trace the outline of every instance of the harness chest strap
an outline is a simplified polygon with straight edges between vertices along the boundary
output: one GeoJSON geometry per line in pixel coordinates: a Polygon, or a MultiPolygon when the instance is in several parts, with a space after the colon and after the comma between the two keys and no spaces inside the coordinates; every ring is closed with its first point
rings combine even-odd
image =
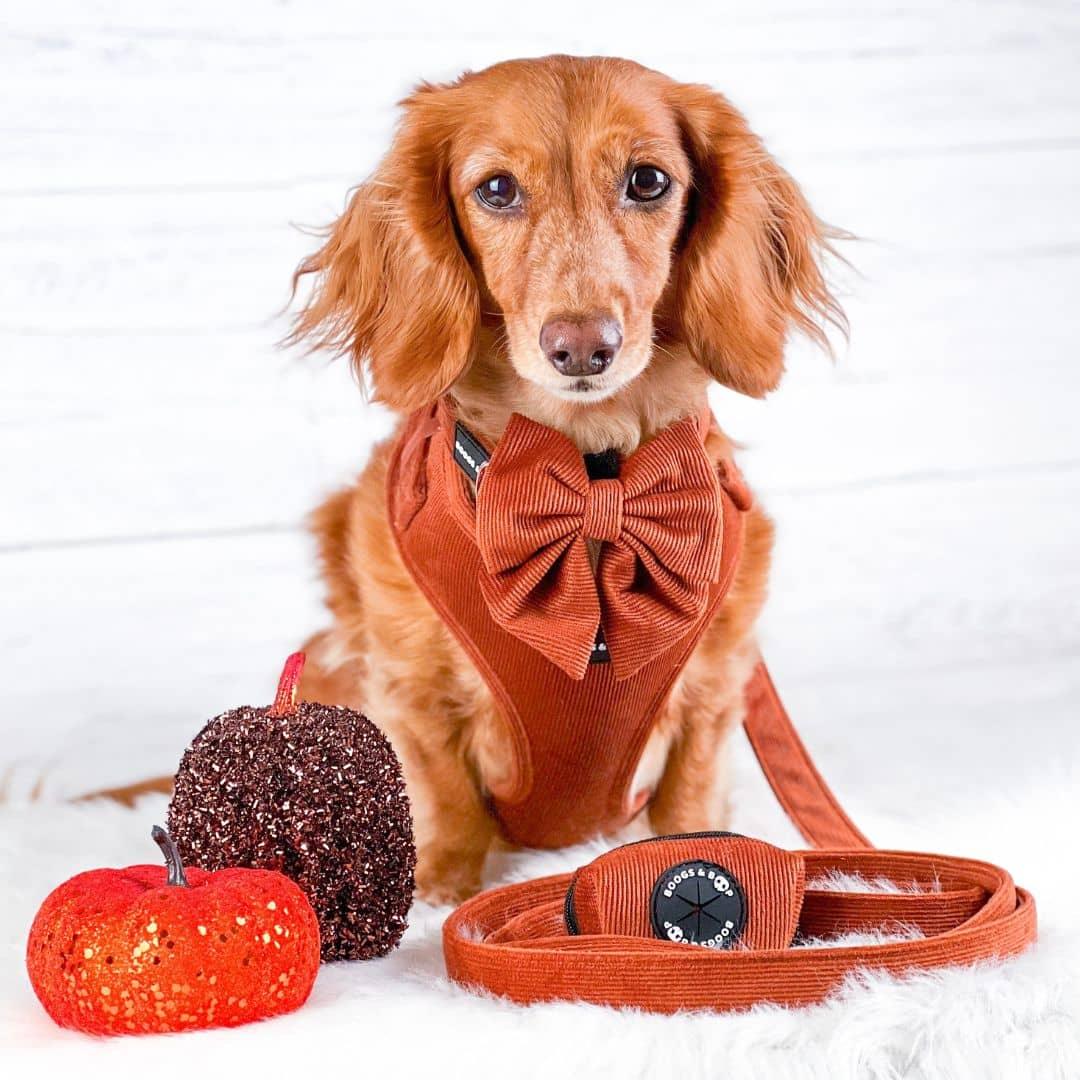
{"type": "Polygon", "coordinates": [[[618,467],[618,478],[595,478],[572,443],[551,430],[514,416],[493,453],[457,424],[451,404],[445,401],[408,419],[393,449],[387,480],[389,520],[403,560],[414,580],[489,685],[509,737],[509,769],[490,801],[505,837],[528,847],[560,847],[622,826],[642,805],[631,790],[639,760],[674,683],[734,577],[750,498],[733,468],[719,471],[703,447],[712,421],[707,409],[662,433],[618,467]],[[584,541],[605,536],[595,578],[584,541]],[[596,638],[600,618],[597,589],[605,590],[603,637],[596,638]],[[478,477],[476,501],[468,479],[478,477]]]}

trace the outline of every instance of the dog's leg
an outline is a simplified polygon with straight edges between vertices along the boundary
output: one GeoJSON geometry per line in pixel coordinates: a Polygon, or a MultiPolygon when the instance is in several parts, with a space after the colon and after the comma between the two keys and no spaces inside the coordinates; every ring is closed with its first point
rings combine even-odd
{"type": "Polygon", "coordinates": [[[440,657],[433,670],[418,678],[416,656],[424,654],[421,649],[402,650],[396,638],[373,642],[367,691],[371,715],[389,737],[401,761],[412,809],[417,852],[417,893],[431,903],[457,903],[479,890],[485,859],[497,830],[482,793],[487,789],[480,775],[485,742],[490,694],[466,675],[472,670],[438,626],[437,633],[448,652],[432,648],[427,655],[440,657]]]}
{"type": "Polygon", "coordinates": [[[691,678],[674,694],[658,727],[673,733],[667,762],[649,809],[650,824],[657,835],[725,829],[728,825],[730,788],[727,757],[729,734],[741,724],[745,711],[745,685],[752,670],[752,654],[743,650],[741,655],[729,657],[723,679],[709,678],[699,682],[691,678]]]}
{"type": "Polygon", "coordinates": [[[733,708],[708,718],[700,717],[684,724],[672,744],[666,767],[649,808],[650,824],[655,834],[660,835],[726,829],[729,816],[729,794],[726,746],[729,732],[741,719],[741,711],[733,708]]]}
{"type": "Polygon", "coordinates": [[[316,635],[304,646],[308,659],[301,688],[303,697],[365,711],[389,738],[402,765],[411,806],[418,854],[417,891],[422,898],[434,903],[457,902],[479,890],[484,861],[495,829],[479,791],[474,764],[474,749],[466,740],[466,733],[472,736],[483,727],[470,721],[475,708],[480,705],[464,693],[458,671],[451,666],[445,679],[418,678],[414,660],[376,633],[366,658],[357,657],[353,648],[341,646],[337,629],[316,635]]]}
{"type": "Polygon", "coordinates": [[[432,903],[457,903],[480,890],[484,861],[495,834],[495,826],[482,797],[470,751],[463,738],[461,721],[450,711],[434,714],[431,709],[418,710],[399,702],[398,708],[382,710],[403,768],[411,804],[417,849],[416,879],[418,896],[432,903]]]}
{"type": "Polygon", "coordinates": [[[429,746],[408,742],[403,759],[412,805],[417,845],[417,895],[431,903],[458,903],[480,890],[485,858],[495,836],[495,826],[472,774],[458,747],[451,746],[442,760],[432,760],[429,746]]]}

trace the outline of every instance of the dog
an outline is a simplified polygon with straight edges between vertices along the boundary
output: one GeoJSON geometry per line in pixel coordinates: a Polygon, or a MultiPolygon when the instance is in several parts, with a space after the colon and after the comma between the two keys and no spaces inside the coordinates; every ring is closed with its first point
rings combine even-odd
{"type": "MultiPolygon", "coordinates": [[[[631,454],[670,426],[700,410],[711,381],[760,398],[781,382],[787,335],[797,330],[827,348],[827,326],[847,327],[823,272],[838,233],[817,219],[797,186],[725,98],[708,87],[681,83],[625,59],[555,56],[501,63],[443,85],[423,84],[407,98],[391,149],[294,275],[293,291],[310,282],[287,341],[349,357],[378,400],[406,415],[447,397],[470,432],[494,447],[515,413],[560,432],[583,454],[631,454]]],[[[357,482],[329,497],[312,515],[332,624],[307,642],[302,697],[363,710],[385,731],[401,759],[413,810],[419,895],[433,902],[457,902],[478,890],[486,856],[501,834],[490,803],[512,785],[511,733],[485,679],[409,573],[393,535],[385,493],[393,439],[377,448],[357,482]]],[[[662,835],[723,828],[728,817],[725,741],[744,713],[744,689],[757,657],[753,629],[765,596],[774,528],[756,504],[747,512],[734,578],[659,710],[629,788],[627,816],[644,806],[650,829],[662,835]]],[[[715,464],[731,459],[733,445],[714,425],[704,447],[715,464]]],[[[112,794],[124,799],[165,786],[152,780],[112,794]]]]}
{"type": "MultiPolygon", "coordinates": [[[[726,98],[706,87],[679,83],[627,60],[554,56],[501,63],[446,85],[422,84],[407,100],[392,146],[372,177],[357,188],[320,248],[297,268],[293,288],[309,278],[313,285],[295,320],[290,341],[349,356],[380,401],[406,414],[449,394],[463,423],[494,446],[515,412],[566,435],[582,453],[629,453],[699,406],[712,379],[753,398],[768,394],[781,380],[785,339],[795,329],[826,346],[825,325],[844,323],[822,267],[836,234],[815,217],[799,190],[726,98]]],[[[312,516],[333,625],[308,641],[303,696],[365,710],[385,730],[402,761],[415,818],[418,892],[431,901],[455,902],[475,892],[498,827],[487,802],[509,784],[509,733],[485,680],[412,579],[394,542],[386,511],[388,444],[378,447],[356,483],[329,498],[312,516]]],[[[647,801],[648,825],[659,834],[722,828],[728,818],[724,742],[743,714],[743,691],[756,655],[752,629],[765,597],[773,528],[764,511],[751,509],[734,581],[669,695],[640,760],[631,796],[635,806],[647,801]]],[[[705,448],[716,461],[731,456],[729,440],[714,429],[705,448]]]]}

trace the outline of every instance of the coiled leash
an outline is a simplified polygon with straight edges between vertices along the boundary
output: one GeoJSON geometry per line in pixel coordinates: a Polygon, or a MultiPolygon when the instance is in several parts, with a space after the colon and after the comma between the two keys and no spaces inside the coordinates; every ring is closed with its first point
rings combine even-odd
{"type": "Polygon", "coordinates": [[[492,889],[465,902],[445,921],[443,937],[447,972],[456,983],[523,1003],[570,1000],[668,1013],[688,1009],[738,1010],[762,1001],[798,1007],[823,1000],[852,972],[866,969],[891,973],[964,964],[1016,955],[1037,939],[1035,902],[1004,870],[984,862],[948,856],[876,850],[850,820],[815,767],[785,711],[763,663],[759,663],[747,688],[746,734],[775,796],[813,850],[791,852],[736,834],[706,833],[639,841],[607,852],[575,872],[492,889]],[[792,947],[795,943],[847,933],[917,931],[919,938],[837,947],[792,947]],[[821,881],[833,872],[896,882],[901,893],[833,891],[821,881]]]}

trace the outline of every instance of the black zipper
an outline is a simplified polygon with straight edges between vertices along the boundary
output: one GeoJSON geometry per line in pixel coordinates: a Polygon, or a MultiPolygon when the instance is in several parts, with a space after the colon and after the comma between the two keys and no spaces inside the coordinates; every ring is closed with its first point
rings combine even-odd
{"type": "MultiPolygon", "coordinates": [[[[723,830],[717,830],[678,834],[668,834],[652,837],[648,837],[626,843],[597,858],[603,858],[627,847],[669,840],[684,840],[722,838],[743,838],[744,834],[723,830]]],[[[579,870],[575,872],[564,896],[564,921],[568,935],[579,936],[580,932],[573,903],[574,889],[579,870]]]]}
{"type": "Polygon", "coordinates": [[[570,936],[578,936],[580,932],[577,922],[573,906],[573,899],[574,887],[578,873],[576,871],[565,894],[564,901],[564,920],[567,932],[570,936]]]}

